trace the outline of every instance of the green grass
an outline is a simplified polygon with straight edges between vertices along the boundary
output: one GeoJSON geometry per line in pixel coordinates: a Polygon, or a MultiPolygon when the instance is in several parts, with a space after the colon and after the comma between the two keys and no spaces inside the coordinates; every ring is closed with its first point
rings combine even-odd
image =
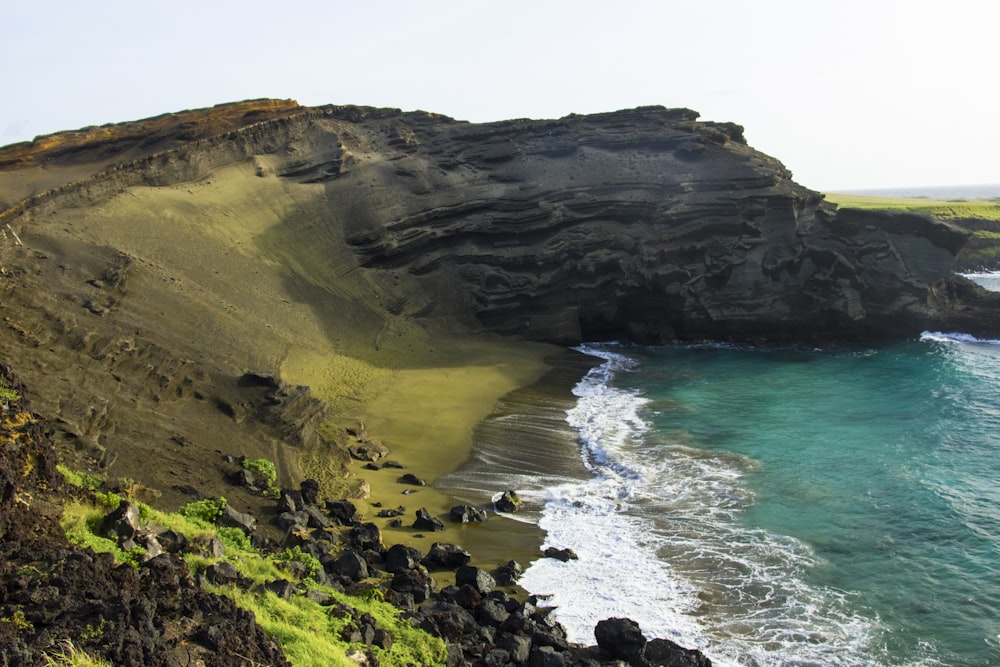
{"type": "Polygon", "coordinates": [[[82,650],[77,648],[70,640],[59,641],[59,648],[51,651],[45,656],[46,663],[46,667],[111,667],[110,663],[93,657],[82,650]]]}
{"type": "Polygon", "coordinates": [[[962,219],[979,219],[993,221],[1000,221],[1000,202],[995,199],[953,199],[947,200],[923,198],[885,197],[849,194],[825,193],[826,200],[841,207],[884,210],[900,210],[930,214],[943,220],[962,219]]]}
{"type": "Polygon", "coordinates": [[[96,490],[103,484],[104,480],[102,477],[79,471],[74,471],[61,464],[57,464],[57,469],[63,476],[66,482],[72,486],[87,490],[96,490]]]}
{"type": "Polygon", "coordinates": [[[20,400],[20,394],[16,391],[7,387],[0,383],[0,402],[5,403],[15,402],[20,400]]]}
{"type": "MultiPolygon", "coordinates": [[[[286,550],[274,558],[262,555],[239,530],[216,527],[205,518],[214,514],[211,504],[203,502],[187,512],[166,513],[147,507],[142,513],[150,522],[183,533],[191,543],[205,543],[217,534],[226,546],[224,559],[232,563],[241,575],[250,579],[257,585],[292,577],[282,565],[292,561],[305,563],[308,570],[303,582],[306,586],[327,592],[339,605],[322,606],[303,595],[294,595],[289,601],[252,587],[248,590],[227,586],[210,586],[208,591],[232,598],[239,606],[252,612],[265,632],[277,641],[288,658],[297,667],[328,665],[357,666],[345,656],[348,650],[354,648],[374,652],[382,665],[443,665],[446,658],[445,645],[441,640],[410,625],[391,604],[385,603],[378,594],[351,596],[315,584],[313,577],[319,564],[312,557],[298,549],[286,550]],[[349,620],[342,612],[343,606],[354,608],[358,614],[368,613],[394,638],[390,650],[344,642],[339,636],[349,620]]],[[[100,536],[95,532],[108,509],[109,494],[94,493],[92,502],[76,501],[65,505],[62,520],[67,537],[75,544],[101,552],[112,553],[119,562],[136,563],[137,554],[123,552],[114,541],[100,536]]],[[[206,555],[187,554],[184,558],[192,574],[219,560],[206,555]]],[[[84,665],[88,663],[52,663],[84,665]]]]}

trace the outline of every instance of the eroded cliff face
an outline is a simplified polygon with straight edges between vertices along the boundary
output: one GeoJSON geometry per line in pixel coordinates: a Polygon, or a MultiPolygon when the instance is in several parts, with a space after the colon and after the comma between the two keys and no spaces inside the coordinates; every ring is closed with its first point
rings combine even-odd
{"type": "MultiPolygon", "coordinates": [[[[117,165],[10,207],[5,220],[25,221],[68,205],[86,206],[136,186],[162,186],[203,179],[226,164],[252,164],[258,178],[297,186],[314,206],[307,221],[296,211],[275,237],[301,237],[307,227],[325,227],[324,244],[346,243],[381,306],[390,314],[563,343],[603,337],[655,342],[695,338],[789,341],[908,335],[929,327],[947,327],[957,311],[980,331],[994,328],[995,319],[968,317],[970,302],[958,307],[950,297],[954,259],[967,234],[944,223],[913,215],[838,210],[798,184],[778,161],[748,147],[738,125],[698,122],[695,111],[654,107],[544,121],[521,120],[475,125],[428,113],[354,107],[295,108],[283,103],[266,112],[257,101],[240,126],[231,104],[226,106],[226,132],[210,136],[185,125],[192,139],[149,142],[170,148],[117,165]]],[[[75,165],[86,161],[87,144],[77,142],[71,155],[75,165]]],[[[990,298],[965,285],[962,297],[989,304],[990,298]]],[[[130,133],[130,156],[141,145],[130,133]]],[[[65,159],[58,153],[35,161],[65,159]]],[[[107,155],[95,142],[93,153],[107,155]]]]}

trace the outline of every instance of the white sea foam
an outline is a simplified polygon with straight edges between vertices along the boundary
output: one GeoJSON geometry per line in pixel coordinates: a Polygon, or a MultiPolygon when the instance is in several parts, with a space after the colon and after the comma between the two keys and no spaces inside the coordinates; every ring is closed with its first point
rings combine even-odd
{"type": "Polygon", "coordinates": [[[871,665],[879,662],[871,646],[879,620],[858,614],[856,602],[848,592],[810,587],[801,574],[819,563],[810,548],[798,540],[741,526],[739,513],[754,501],[742,478],[757,465],[745,456],[704,452],[658,438],[642,415],[649,401],[638,392],[617,388],[608,383],[617,374],[634,368],[635,362],[616,350],[600,347],[581,349],[606,360],[573,390],[579,400],[566,419],[579,430],[583,456],[594,478],[527,492],[532,501],[543,505],[539,525],[547,532],[546,545],[576,550],[580,560],[539,559],[525,573],[520,583],[535,594],[546,595],[573,641],[592,643],[594,625],[603,618],[621,615],[635,619],[649,637],[664,637],[705,651],[717,665],[871,665]]]}
{"type": "Polygon", "coordinates": [[[1000,339],[984,339],[978,338],[969,334],[958,332],[939,332],[923,331],[920,337],[921,341],[925,341],[949,343],[981,344],[992,345],[1000,345],[1000,339]]]}

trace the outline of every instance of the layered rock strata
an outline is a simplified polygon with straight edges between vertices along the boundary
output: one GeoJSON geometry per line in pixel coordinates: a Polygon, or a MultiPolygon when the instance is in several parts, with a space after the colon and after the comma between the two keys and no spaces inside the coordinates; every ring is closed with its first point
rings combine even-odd
{"type": "MultiPolygon", "coordinates": [[[[654,107],[544,121],[518,120],[476,125],[429,113],[355,107],[275,108],[270,119],[257,102],[240,127],[231,119],[225,133],[209,136],[189,130],[192,140],[150,142],[170,149],[136,157],[135,139],[128,144],[133,159],[9,206],[2,221],[24,224],[58,207],[88,205],[134,186],[163,185],[198,179],[227,164],[252,162],[259,178],[297,183],[319,206],[313,220],[347,245],[376,288],[381,306],[391,314],[446,321],[521,337],[567,343],[601,337],[653,342],[698,338],[789,341],[908,335],[923,329],[973,325],[977,332],[997,329],[992,300],[953,277],[954,258],[966,241],[966,233],[944,223],[916,215],[837,210],[816,193],[799,186],[779,162],[748,147],[739,125],[699,122],[695,111],[654,107]]],[[[88,160],[86,143],[73,147],[74,165],[88,160]]],[[[40,154],[39,161],[56,163],[66,156],[40,154]]],[[[108,153],[97,141],[91,148],[96,156],[108,153]]],[[[0,167],[15,162],[0,151],[0,167]]]]}

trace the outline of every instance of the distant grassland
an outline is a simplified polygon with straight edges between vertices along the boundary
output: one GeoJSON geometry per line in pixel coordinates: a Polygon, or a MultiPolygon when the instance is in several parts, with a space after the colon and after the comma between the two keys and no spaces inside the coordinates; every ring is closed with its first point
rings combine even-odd
{"type": "Polygon", "coordinates": [[[831,193],[826,193],[826,200],[841,207],[887,210],[902,210],[928,214],[944,220],[973,219],[996,221],[1000,222],[1000,198],[980,199],[933,199],[917,197],[888,197],[831,193]]]}

